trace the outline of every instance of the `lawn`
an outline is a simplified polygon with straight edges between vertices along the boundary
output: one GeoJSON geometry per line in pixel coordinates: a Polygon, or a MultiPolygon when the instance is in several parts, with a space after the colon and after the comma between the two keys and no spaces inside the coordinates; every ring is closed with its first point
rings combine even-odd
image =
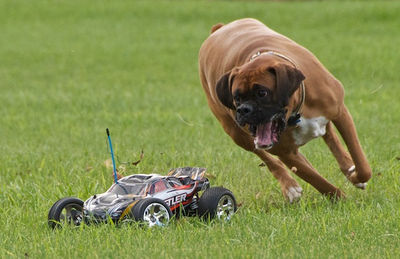
{"type": "Polygon", "coordinates": [[[134,257],[241,258],[395,258],[400,254],[400,178],[400,113],[399,95],[400,69],[400,1],[312,1],[308,2],[216,1],[46,1],[0,1],[0,205],[0,257],[67,258],[77,257],[88,258],[134,257]],[[333,157],[321,139],[315,140],[300,150],[323,175],[347,194],[347,199],[333,204],[303,181],[298,180],[305,192],[301,201],[290,205],[284,201],[277,182],[255,156],[237,147],[225,133],[208,108],[198,77],[197,64],[198,51],[213,24],[252,16],[310,49],[345,86],[346,94],[345,101],[354,118],[362,145],[374,172],[366,191],[357,190],[343,177],[333,157]],[[143,149],[145,158],[136,166],[128,167],[125,174],[142,173],[165,173],[171,168],[185,166],[207,166],[213,186],[221,185],[232,190],[241,206],[230,223],[204,222],[195,218],[180,219],[161,229],[144,229],[135,225],[111,226],[85,226],[52,231],[47,226],[47,212],[58,198],[73,196],[85,199],[94,194],[104,192],[112,183],[111,169],[104,167],[104,161],[109,158],[105,130],[108,126],[111,131],[114,146],[119,162],[136,161],[143,149]]]}

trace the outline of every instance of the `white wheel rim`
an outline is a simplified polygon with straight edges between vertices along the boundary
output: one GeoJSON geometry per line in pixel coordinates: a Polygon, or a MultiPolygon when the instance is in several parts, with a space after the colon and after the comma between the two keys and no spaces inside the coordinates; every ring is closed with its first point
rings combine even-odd
{"type": "Polygon", "coordinates": [[[156,203],[150,203],[152,204],[148,205],[144,211],[143,219],[146,224],[150,227],[157,226],[164,226],[168,224],[170,217],[168,211],[162,204],[156,203]]]}
{"type": "Polygon", "coordinates": [[[216,215],[218,219],[228,221],[230,220],[235,211],[233,198],[229,195],[226,194],[222,196],[219,201],[217,207],[216,215]]]}
{"type": "Polygon", "coordinates": [[[61,212],[60,217],[60,222],[63,224],[67,223],[68,224],[72,224],[76,226],[77,226],[81,223],[83,216],[83,215],[82,211],[77,208],[81,206],[77,204],[70,204],[66,206],[65,206],[61,212]]]}

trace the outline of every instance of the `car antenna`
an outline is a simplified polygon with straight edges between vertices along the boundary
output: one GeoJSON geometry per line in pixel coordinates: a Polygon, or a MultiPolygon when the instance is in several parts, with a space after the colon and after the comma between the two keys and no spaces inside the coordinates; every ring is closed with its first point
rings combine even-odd
{"type": "Polygon", "coordinates": [[[113,167],[114,179],[115,183],[118,184],[118,180],[116,166],[114,157],[114,153],[113,151],[111,139],[109,130],[110,129],[106,128],[106,132],[108,137],[108,140],[110,148],[111,155],[113,167]]]}

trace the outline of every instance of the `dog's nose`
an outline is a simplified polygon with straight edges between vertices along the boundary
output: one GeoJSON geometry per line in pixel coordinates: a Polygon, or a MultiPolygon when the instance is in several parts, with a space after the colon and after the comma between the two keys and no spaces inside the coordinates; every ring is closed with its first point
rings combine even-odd
{"type": "Polygon", "coordinates": [[[251,105],[247,104],[242,104],[238,106],[236,112],[242,116],[248,115],[249,114],[253,112],[253,107],[251,105]]]}

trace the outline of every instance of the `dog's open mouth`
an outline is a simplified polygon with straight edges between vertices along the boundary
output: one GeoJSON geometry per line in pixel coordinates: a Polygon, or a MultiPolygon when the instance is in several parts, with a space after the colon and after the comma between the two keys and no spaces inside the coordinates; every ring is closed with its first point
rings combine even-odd
{"type": "Polygon", "coordinates": [[[270,121],[268,122],[250,126],[250,130],[255,138],[254,139],[254,143],[257,149],[265,149],[267,150],[273,147],[273,145],[279,142],[280,133],[283,131],[286,125],[284,118],[281,114],[272,117],[270,121]]]}

